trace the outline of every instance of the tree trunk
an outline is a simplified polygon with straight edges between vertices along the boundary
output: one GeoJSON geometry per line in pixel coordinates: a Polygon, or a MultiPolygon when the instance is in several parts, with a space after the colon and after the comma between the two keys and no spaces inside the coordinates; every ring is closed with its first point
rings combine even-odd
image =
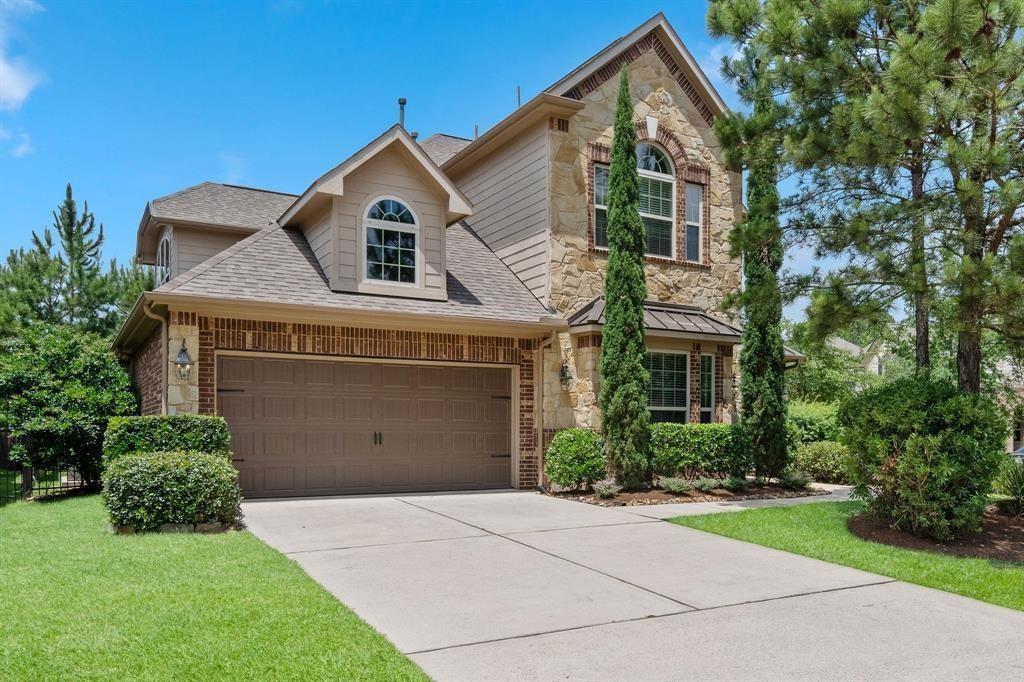
{"type": "MultiPolygon", "coordinates": [[[[928,375],[930,369],[929,326],[930,305],[928,299],[929,288],[925,250],[925,236],[927,229],[927,224],[923,218],[915,222],[912,238],[911,250],[915,322],[915,366],[918,374],[928,375]]],[[[915,160],[911,166],[912,199],[916,202],[924,198],[924,171],[922,162],[915,160]]]]}
{"type": "Polygon", "coordinates": [[[958,385],[962,392],[972,394],[979,394],[981,390],[981,323],[983,314],[981,295],[983,287],[982,261],[984,257],[983,226],[980,216],[969,212],[965,218],[962,266],[960,274],[960,286],[958,308],[958,322],[959,326],[957,356],[958,385]]]}

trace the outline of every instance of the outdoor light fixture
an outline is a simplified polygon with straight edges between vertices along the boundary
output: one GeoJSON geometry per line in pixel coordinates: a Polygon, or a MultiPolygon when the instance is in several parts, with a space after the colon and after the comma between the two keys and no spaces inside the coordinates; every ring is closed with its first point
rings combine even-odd
{"type": "Polygon", "coordinates": [[[183,339],[181,348],[173,364],[175,365],[178,378],[184,382],[189,379],[193,366],[193,361],[189,354],[184,340],[183,339]]]}
{"type": "Polygon", "coordinates": [[[739,381],[738,375],[734,373],[731,378],[731,386],[734,392],[738,389],[739,381]]]}
{"type": "Polygon", "coordinates": [[[572,376],[570,373],[568,365],[565,361],[563,361],[559,373],[559,378],[562,389],[567,391],[571,389],[572,385],[572,376]]]}

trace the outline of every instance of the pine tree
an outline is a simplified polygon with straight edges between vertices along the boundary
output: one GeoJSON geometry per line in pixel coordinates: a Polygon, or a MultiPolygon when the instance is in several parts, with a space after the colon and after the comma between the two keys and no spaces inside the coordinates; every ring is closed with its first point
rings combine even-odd
{"type": "Polygon", "coordinates": [[[627,74],[624,68],[621,73],[614,125],[608,188],[608,257],[605,291],[606,304],[600,364],[602,382],[599,399],[602,427],[607,453],[618,483],[626,487],[637,487],[650,482],[648,390],[650,377],[644,365],[646,353],[643,304],[647,294],[644,270],[645,232],[639,213],[639,181],[635,151],[637,140],[627,74]]]}
{"type": "Polygon", "coordinates": [[[742,256],[744,279],[743,290],[730,301],[741,304],[743,323],[740,357],[741,424],[752,449],[757,475],[777,478],[788,465],[783,342],[781,334],[782,302],[779,279],[784,253],[779,217],[779,194],[777,186],[782,149],[785,110],[777,100],[775,73],[768,54],[745,34],[741,25],[735,23],[735,12],[750,5],[742,0],[716,0],[708,11],[709,27],[714,37],[729,36],[740,46],[741,57],[725,60],[725,73],[736,82],[741,97],[754,108],[750,115],[735,112],[716,119],[714,130],[726,154],[726,162],[734,170],[747,169],[748,210],[745,218],[730,234],[731,254],[742,256]]]}

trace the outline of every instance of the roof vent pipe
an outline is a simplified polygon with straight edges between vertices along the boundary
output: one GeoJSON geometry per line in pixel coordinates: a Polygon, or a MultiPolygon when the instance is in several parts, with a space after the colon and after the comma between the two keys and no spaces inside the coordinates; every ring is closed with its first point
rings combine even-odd
{"type": "Polygon", "coordinates": [[[406,98],[402,97],[403,98],[398,98],[399,114],[399,125],[404,128],[405,126],[405,107],[407,102],[406,98]]]}
{"type": "Polygon", "coordinates": [[[473,138],[474,140],[478,138],[479,134],[479,127],[478,125],[474,125],[474,134],[473,138]]]}
{"type": "Polygon", "coordinates": [[[415,131],[413,132],[411,132],[410,135],[413,140],[417,140],[419,133],[415,131]]]}

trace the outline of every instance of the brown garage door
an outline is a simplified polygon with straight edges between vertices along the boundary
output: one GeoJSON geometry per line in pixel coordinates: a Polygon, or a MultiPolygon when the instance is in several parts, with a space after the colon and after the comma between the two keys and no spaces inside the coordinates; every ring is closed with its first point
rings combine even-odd
{"type": "Polygon", "coordinates": [[[510,486],[511,456],[511,372],[506,368],[491,368],[221,356],[217,365],[218,411],[226,418],[232,437],[232,446],[244,495],[254,497],[493,488],[510,486]]]}

